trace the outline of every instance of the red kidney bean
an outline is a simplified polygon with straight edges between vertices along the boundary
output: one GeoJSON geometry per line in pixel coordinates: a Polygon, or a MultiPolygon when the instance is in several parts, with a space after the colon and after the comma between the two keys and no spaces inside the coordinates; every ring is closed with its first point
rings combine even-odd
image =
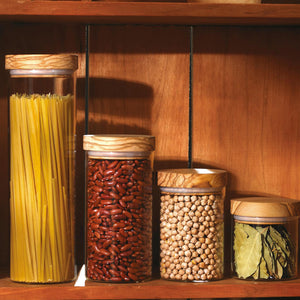
{"type": "Polygon", "coordinates": [[[113,244],[112,243],[111,248],[118,253],[120,252],[119,248],[115,245],[113,244]]]}
{"type": "Polygon", "coordinates": [[[103,244],[103,248],[107,248],[109,245],[110,247],[110,245],[112,242],[112,240],[105,240],[107,241],[103,242],[102,246],[103,244]]]}
{"type": "Polygon", "coordinates": [[[127,244],[123,246],[120,248],[120,250],[121,252],[129,250],[132,246],[131,244],[127,244]]]}
{"type": "Polygon", "coordinates": [[[110,251],[107,250],[103,248],[102,247],[99,251],[99,253],[104,254],[102,255],[109,256],[111,254],[110,251]]]}
{"type": "Polygon", "coordinates": [[[152,177],[150,161],[146,159],[122,160],[92,159],[88,158],[87,183],[87,211],[88,215],[87,238],[87,277],[94,280],[113,281],[141,281],[151,276],[151,213],[151,202],[152,196],[150,192],[152,187],[152,177]]]}
{"type": "Polygon", "coordinates": [[[121,214],[122,213],[122,209],[112,209],[111,212],[112,216],[113,215],[121,214]]]}
{"type": "Polygon", "coordinates": [[[126,238],[127,236],[128,238],[128,233],[123,230],[125,229],[121,228],[120,227],[119,232],[122,236],[126,238]]]}

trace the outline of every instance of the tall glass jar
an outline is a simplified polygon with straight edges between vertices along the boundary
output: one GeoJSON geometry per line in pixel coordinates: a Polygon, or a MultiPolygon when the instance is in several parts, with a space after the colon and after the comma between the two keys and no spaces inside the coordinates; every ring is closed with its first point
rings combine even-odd
{"type": "Polygon", "coordinates": [[[233,219],[233,237],[232,268],[234,276],[240,279],[257,280],[278,280],[291,279],[297,277],[298,257],[298,223],[300,202],[295,200],[280,198],[258,197],[250,197],[246,198],[231,199],[231,212],[233,219]]]}
{"type": "Polygon", "coordinates": [[[139,282],[150,278],[152,270],[152,171],[154,148],[155,141],[153,136],[126,135],[85,135],[84,140],[84,148],[87,152],[87,213],[86,236],[86,252],[87,278],[98,281],[121,282],[139,282]]]}
{"type": "Polygon", "coordinates": [[[186,281],[204,281],[217,280],[222,278],[224,273],[224,200],[226,187],[227,175],[226,171],[213,169],[171,169],[158,171],[158,185],[160,189],[161,210],[160,219],[161,236],[160,240],[161,254],[160,272],[163,279],[186,281]]]}
{"type": "Polygon", "coordinates": [[[74,268],[74,237],[73,202],[74,198],[75,118],[75,78],[74,73],[77,68],[77,55],[6,55],[5,66],[10,72],[10,92],[9,99],[10,121],[10,163],[11,247],[11,253],[10,276],[13,281],[31,283],[65,282],[73,280],[75,275],[74,268]]]}

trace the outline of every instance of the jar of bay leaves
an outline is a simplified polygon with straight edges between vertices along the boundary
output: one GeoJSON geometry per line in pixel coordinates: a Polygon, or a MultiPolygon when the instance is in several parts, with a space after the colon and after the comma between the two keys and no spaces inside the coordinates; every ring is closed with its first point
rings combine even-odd
{"type": "Polygon", "coordinates": [[[231,212],[233,219],[233,234],[232,269],[235,277],[242,279],[257,280],[282,280],[295,278],[297,274],[298,242],[298,229],[299,201],[281,198],[255,197],[250,197],[246,198],[231,199],[231,212]]]}
{"type": "Polygon", "coordinates": [[[161,258],[160,267],[161,278],[170,280],[189,281],[206,281],[222,279],[224,271],[224,201],[227,177],[227,172],[223,170],[209,169],[170,169],[158,171],[157,179],[160,190],[161,209],[160,218],[160,254],[161,258]]]}
{"type": "Polygon", "coordinates": [[[75,72],[77,68],[77,56],[65,54],[55,55],[46,55],[7,55],[5,59],[5,68],[9,70],[10,78],[9,108],[10,116],[10,162],[11,249],[10,277],[13,281],[31,283],[49,283],[71,281],[75,276],[74,245],[74,220],[73,215],[74,207],[73,202],[74,198],[75,128],[75,91],[76,83],[75,72]]]}

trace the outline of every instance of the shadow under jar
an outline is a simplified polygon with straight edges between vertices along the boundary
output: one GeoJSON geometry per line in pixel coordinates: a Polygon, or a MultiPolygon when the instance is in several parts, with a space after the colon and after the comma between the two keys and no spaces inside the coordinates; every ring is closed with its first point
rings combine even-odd
{"type": "Polygon", "coordinates": [[[125,135],[84,135],[84,150],[87,150],[87,213],[86,236],[86,248],[87,278],[98,281],[121,282],[140,282],[150,278],[152,271],[152,171],[155,140],[153,136],[125,135]]]}
{"type": "Polygon", "coordinates": [[[297,276],[298,254],[298,232],[299,206],[300,202],[295,200],[282,198],[256,197],[250,197],[246,198],[231,199],[231,212],[233,220],[233,238],[232,269],[235,277],[240,279],[255,280],[282,280],[295,278],[297,276]]]}
{"type": "Polygon", "coordinates": [[[160,268],[161,278],[170,280],[189,281],[204,281],[217,280],[223,278],[224,268],[224,204],[225,190],[227,175],[226,171],[213,169],[171,169],[169,170],[163,170],[158,172],[158,185],[160,189],[161,208],[160,219],[161,239],[160,237],[161,259],[160,268]]]}

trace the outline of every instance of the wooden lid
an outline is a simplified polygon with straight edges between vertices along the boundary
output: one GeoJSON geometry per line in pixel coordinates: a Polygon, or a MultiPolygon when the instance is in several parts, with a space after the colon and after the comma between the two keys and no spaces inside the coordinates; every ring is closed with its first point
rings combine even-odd
{"type": "Polygon", "coordinates": [[[237,198],[231,200],[231,214],[234,215],[246,217],[252,217],[271,218],[284,217],[297,216],[299,215],[300,201],[289,199],[277,197],[249,197],[245,198],[237,198]]]}
{"type": "Polygon", "coordinates": [[[227,173],[225,170],[211,169],[168,169],[166,170],[162,170],[157,173],[157,180],[158,186],[164,187],[185,188],[210,188],[225,187],[227,180],[227,173]]]}
{"type": "Polygon", "coordinates": [[[29,55],[5,55],[5,69],[11,70],[15,70],[22,69],[20,70],[41,69],[55,69],[76,70],[78,67],[78,59],[77,55],[62,54],[54,55],[51,54],[47,55],[40,54],[34,55],[29,55]]]}
{"type": "Polygon", "coordinates": [[[147,135],[84,135],[83,140],[83,149],[91,151],[103,151],[103,152],[107,151],[128,152],[132,151],[135,152],[149,152],[154,151],[155,147],[155,137],[147,135]]]}

